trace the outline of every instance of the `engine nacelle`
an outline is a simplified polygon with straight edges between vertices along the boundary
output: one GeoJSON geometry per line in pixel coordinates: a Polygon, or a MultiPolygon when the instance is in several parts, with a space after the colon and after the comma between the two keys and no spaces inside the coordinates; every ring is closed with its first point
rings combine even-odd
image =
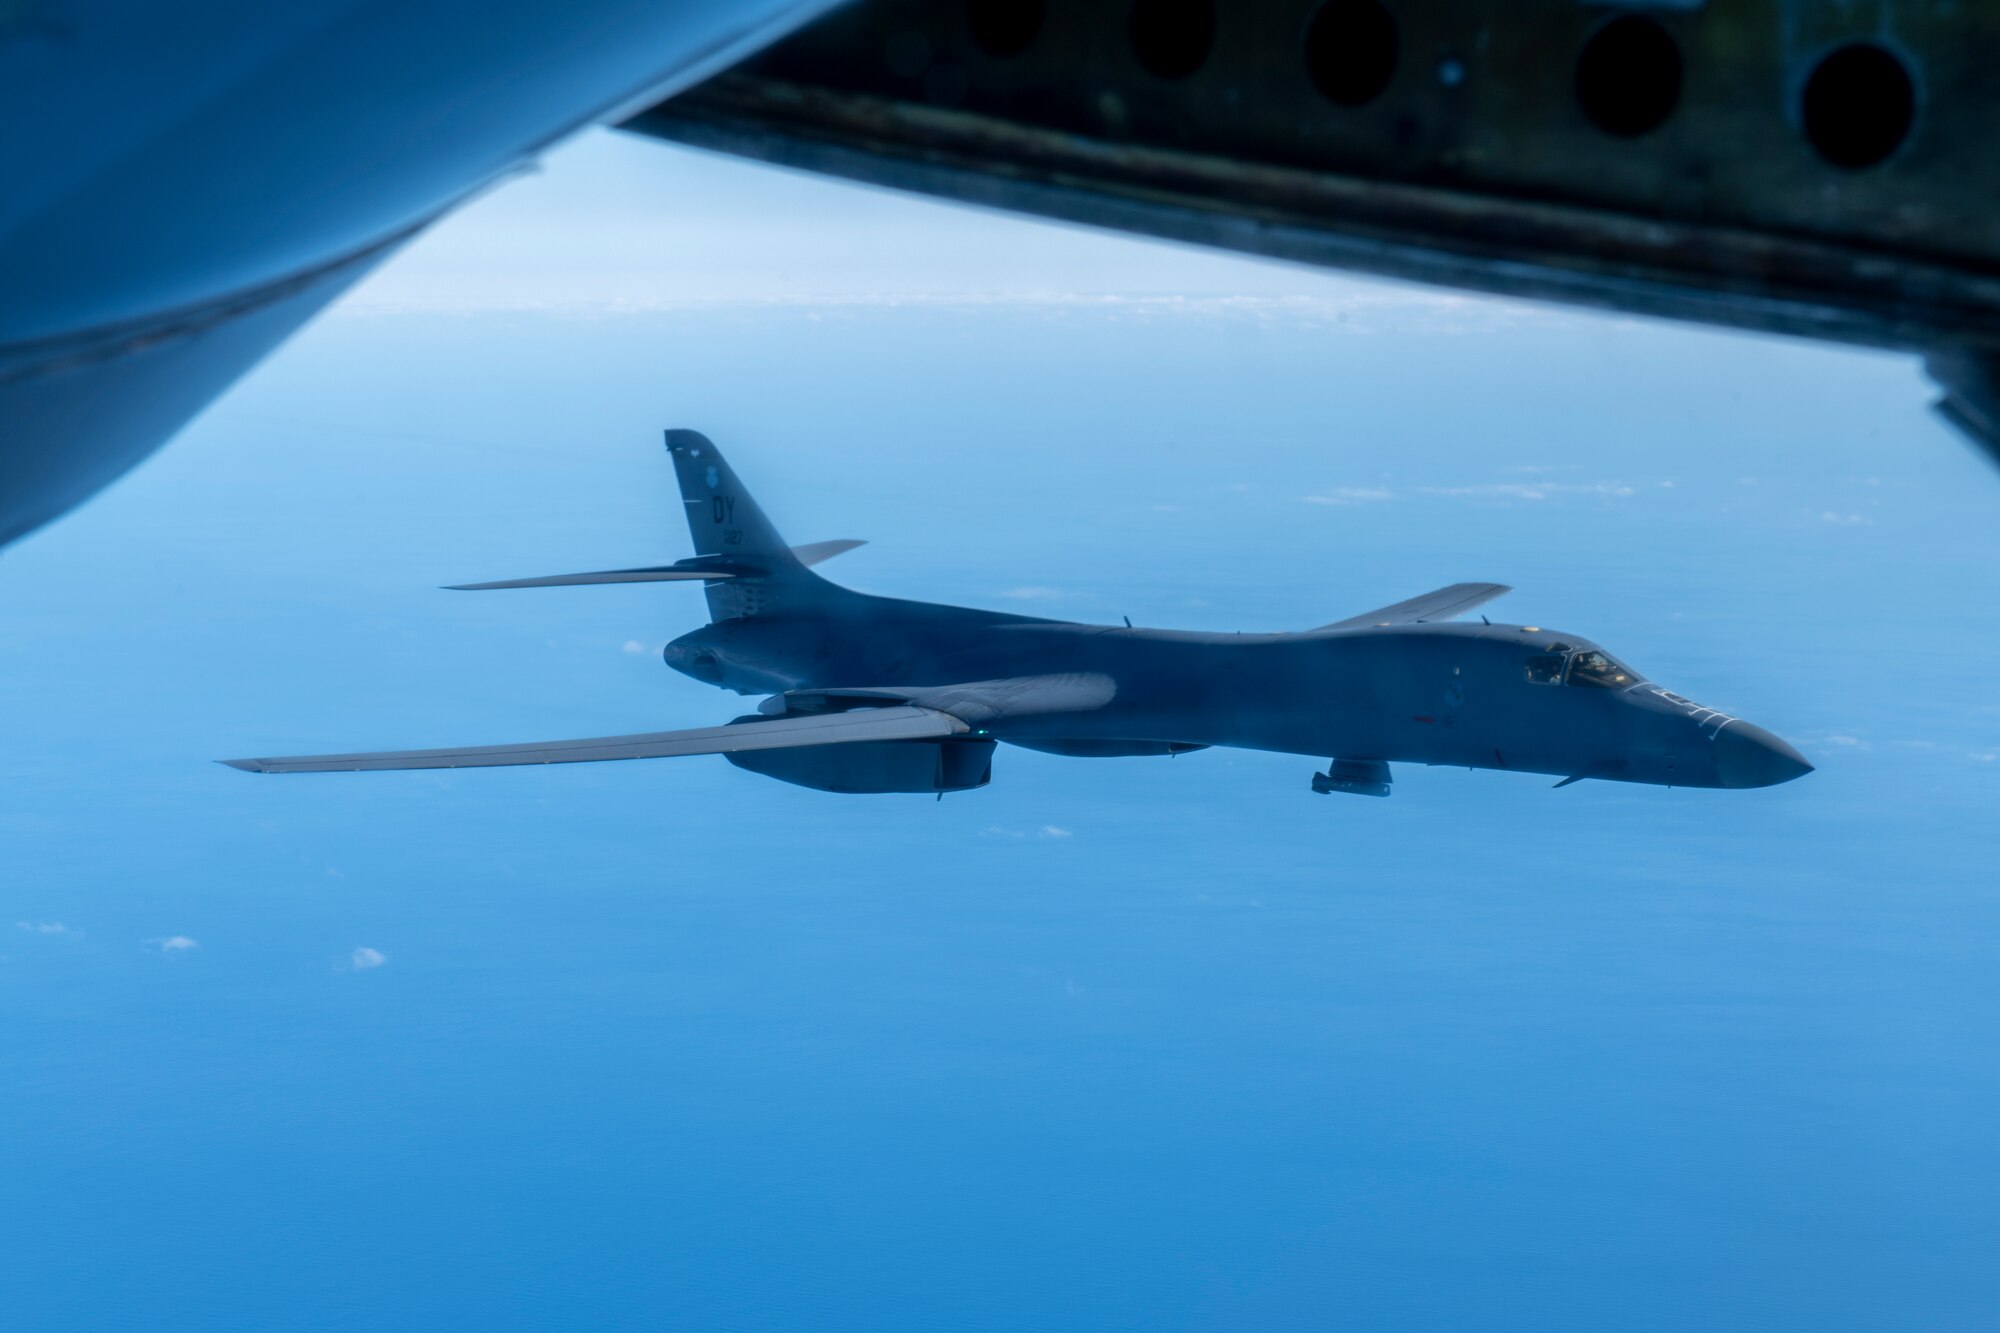
{"type": "Polygon", "coordinates": [[[995,742],[988,740],[954,739],[853,742],[798,748],[743,751],[724,755],[735,766],[792,784],[828,792],[858,794],[901,793],[934,793],[975,789],[989,783],[995,742]]]}

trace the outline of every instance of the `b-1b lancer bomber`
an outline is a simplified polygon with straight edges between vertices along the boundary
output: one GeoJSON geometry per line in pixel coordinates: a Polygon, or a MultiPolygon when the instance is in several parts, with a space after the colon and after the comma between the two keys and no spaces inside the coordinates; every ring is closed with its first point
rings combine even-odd
{"type": "Polygon", "coordinates": [[[692,430],[665,432],[697,555],[671,565],[464,585],[470,590],[632,582],[702,582],[711,622],[666,646],[667,665],[709,685],[766,697],[756,712],[721,726],[600,738],[478,747],[227,760],[232,767],[264,773],[434,769],[720,754],[739,767],[805,787],[843,793],[940,793],[987,784],[998,742],[1073,757],[1173,755],[1217,745],[1333,758],[1312,790],[1386,797],[1396,761],[1556,775],[1558,788],[1586,778],[1682,787],[1747,788],[1780,784],[1812,770],[1798,751],[1767,731],[1651,683],[1586,638],[1537,627],[1452,621],[1509,590],[1496,583],[1462,583],[1304,632],[1235,634],[1092,625],[870,596],[825,581],[811,567],[859,542],[787,546],[711,442],[692,430]]]}

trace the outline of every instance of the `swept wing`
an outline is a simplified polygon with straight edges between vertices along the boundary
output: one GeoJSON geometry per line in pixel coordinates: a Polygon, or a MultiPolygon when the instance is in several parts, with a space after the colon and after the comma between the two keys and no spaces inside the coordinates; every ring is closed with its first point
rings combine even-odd
{"type": "Polygon", "coordinates": [[[1448,620],[1472,610],[1510,591],[1510,586],[1494,583],[1457,583],[1387,606],[1320,627],[1329,630],[1448,620]]]}
{"type": "Polygon", "coordinates": [[[935,709],[906,705],[752,720],[723,726],[609,737],[456,748],[220,760],[231,767],[257,773],[288,773],[435,769],[563,763],[717,754],[859,742],[943,738],[965,734],[971,728],[957,717],[935,709]]]}

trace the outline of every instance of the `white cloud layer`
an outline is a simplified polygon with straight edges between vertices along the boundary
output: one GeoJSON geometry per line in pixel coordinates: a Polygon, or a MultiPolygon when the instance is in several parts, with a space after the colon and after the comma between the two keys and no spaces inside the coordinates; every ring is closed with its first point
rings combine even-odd
{"type": "Polygon", "coordinates": [[[1017,840],[1037,839],[1044,840],[1060,840],[1069,839],[1075,836],[1072,831],[1062,827],[1050,824],[1035,830],[1012,829],[999,826],[990,826],[981,831],[984,837],[1017,840]]]}
{"type": "Polygon", "coordinates": [[[1626,498],[1635,494],[1635,487],[1620,482],[1567,483],[1534,482],[1530,483],[1503,483],[1448,487],[1421,487],[1424,494],[1447,497],[1534,501],[1544,501],[1560,496],[1593,496],[1603,498],[1626,498]]]}
{"type": "Polygon", "coordinates": [[[1351,505],[1386,501],[1392,499],[1392,493],[1388,488],[1368,487],[1352,487],[1342,486],[1323,493],[1303,496],[1304,502],[1321,505],[1351,505]]]}
{"type": "Polygon", "coordinates": [[[1568,320],[1569,313],[1491,298],[1374,281],[1247,257],[975,209],[771,168],[600,130],[586,133],[547,155],[540,169],[508,182],[425,233],[334,308],[346,317],[418,312],[530,311],[593,318],[678,311],[795,309],[806,320],[850,310],[973,306],[1118,323],[1212,320],[1359,335],[1413,329],[1449,334],[1568,320]]]}

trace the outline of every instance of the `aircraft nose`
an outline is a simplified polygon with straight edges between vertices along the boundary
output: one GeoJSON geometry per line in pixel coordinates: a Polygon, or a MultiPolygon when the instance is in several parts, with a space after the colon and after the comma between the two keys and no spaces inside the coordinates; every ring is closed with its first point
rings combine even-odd
{"type": "Polygon", "coordinates": [[[1731,720],[1716,736],[1713,743],[1714,764],[1719,785],[1726,788],[1749,788],[1775,785],[1795,779],[1813,770],[1813,766],[1791,745],[1763,728],[1738,720],[1731,720]]]}

